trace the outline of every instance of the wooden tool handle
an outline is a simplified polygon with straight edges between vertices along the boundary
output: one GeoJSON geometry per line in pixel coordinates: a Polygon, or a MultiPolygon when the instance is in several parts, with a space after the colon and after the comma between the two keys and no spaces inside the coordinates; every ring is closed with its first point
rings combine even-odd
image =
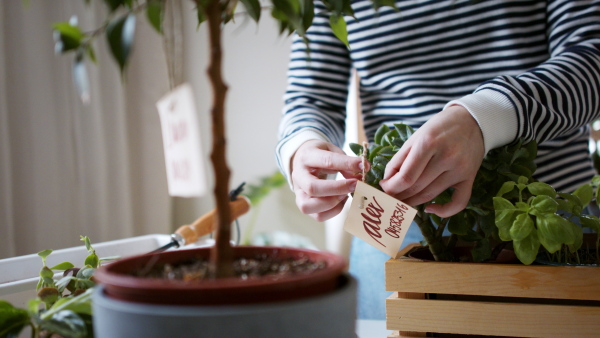
{"type": "MultiPolygon", "coordinates": [[[[206,235],[214,231],[216,220],[216,214],[217,210],[214,209],[199,218],[190,225],[184,225],[178,228],[175,232],[184,238],[184,245],[193,243],[197,241],[199,237],[206,235]]],[[[246,197],[239,195],[236,200],[230,202],[230,221],[232,221],[244,214],[247,213],[250,207],[250,202],[246,197]]]]}

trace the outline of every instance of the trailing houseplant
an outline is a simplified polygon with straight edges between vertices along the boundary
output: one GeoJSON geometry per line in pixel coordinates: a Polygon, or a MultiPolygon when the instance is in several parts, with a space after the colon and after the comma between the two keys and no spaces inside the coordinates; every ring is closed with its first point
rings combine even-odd
{"type": "Polygon", "coordinates": [[[37,297],[29,301],[27,309],[18,308],[3,300],[0,300],[0,337],[17,337],[22,330],[27,326],[31,327],[31,337],[50,337],[54,335],[61,337],[93,337],[91,296],[92,289],[96,284],[93,277],[94,272],[103,262],[116,259],[116,257],[99,258],[92,246],[90,239],[86,236],[80,237],[89,253],[80,268],[69,262],[63,262],[51,267],[47,267],[46,260],[53,250],[44,250],[38,253],[42,261],[42,267],[39,274],[39,281],[36,287],[37,297]],[[63,271],[63,275],[58,281],[53,278],[55,274],[63,271]]]}

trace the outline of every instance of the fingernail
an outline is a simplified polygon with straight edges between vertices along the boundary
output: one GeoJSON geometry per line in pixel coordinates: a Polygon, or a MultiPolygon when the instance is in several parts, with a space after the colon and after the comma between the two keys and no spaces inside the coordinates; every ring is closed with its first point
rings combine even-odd
{"type": "Polygon", "coordinates": [[[361,171],[364,170],[364,165],[362,161],[358,163],[358,166],[361,171]]]}
{"type": "Polygon", "coordinates": [[[347,198],[347,195],[338,195],[338,200],[341,201],[342,201],[347,198]]]}
{"type": "Polygon", "coordinates": [[[354,182],[352,182],[349,186],[350,191],[351,193],[355,191],[357,183],[355,180],[354,182]]]}

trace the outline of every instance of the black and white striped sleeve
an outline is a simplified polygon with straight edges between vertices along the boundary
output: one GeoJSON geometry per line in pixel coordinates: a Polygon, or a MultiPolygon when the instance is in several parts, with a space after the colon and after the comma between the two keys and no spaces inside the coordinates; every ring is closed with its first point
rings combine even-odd
{"type": "Polygon", "coordinates": [[[555,0],[548,1],[546,19],[549,59],[536,67],[516,76],[499,76],[481,85],[473,94],[451,102],[465,106],[477,120],[482,129],[486,146],[486,151],[509,143],[517,138],[534,139],[539,143],[559,137],[582,127],[600,116],[600,1],[555,0]]]}
{"type": "MultiPolygon", "coordinates": [[[[292,156],[299,146],[308,140],[318,139],[330,142],[340,147],[344,144],[346,105],[351,64],[347,47],[333,35],[329,24],[328,17],[317,14],[307,34],[309,40],[308,51],[306,44],[302,38],[295,36],[293,40],[288,72],[288,81],[282,118],[279,129],[279,141],[276,151],[277,161],[281,171],[289,178],[289,163],[292,156]]],[[[316,3],[317,13],[320,9],[316,3]]]]}

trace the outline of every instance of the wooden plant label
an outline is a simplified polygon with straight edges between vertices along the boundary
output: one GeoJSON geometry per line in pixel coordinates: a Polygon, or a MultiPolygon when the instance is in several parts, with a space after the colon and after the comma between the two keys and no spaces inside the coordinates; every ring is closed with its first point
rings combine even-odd
{"type": "Polygon", "coordinates": [[[392,257],[395,257],[402,243],[410,225],[416,214],[416,210],[408,205],[360,181],[357,184],[351,206],[344,224],[344,229],[351,234],[359,238],[392,257]]]}
{"type": "Polygon", "coordinates": [[[161,122],[169,196],[196,197],[204,195],[207,189],[207,185],[205,181],[205,170],[201,160],[202,150],[200,144],[199,131],[193,93],[190,84],[184,84],[179,86],[159,100],[156,105],[158,109],[161,122]]]}

